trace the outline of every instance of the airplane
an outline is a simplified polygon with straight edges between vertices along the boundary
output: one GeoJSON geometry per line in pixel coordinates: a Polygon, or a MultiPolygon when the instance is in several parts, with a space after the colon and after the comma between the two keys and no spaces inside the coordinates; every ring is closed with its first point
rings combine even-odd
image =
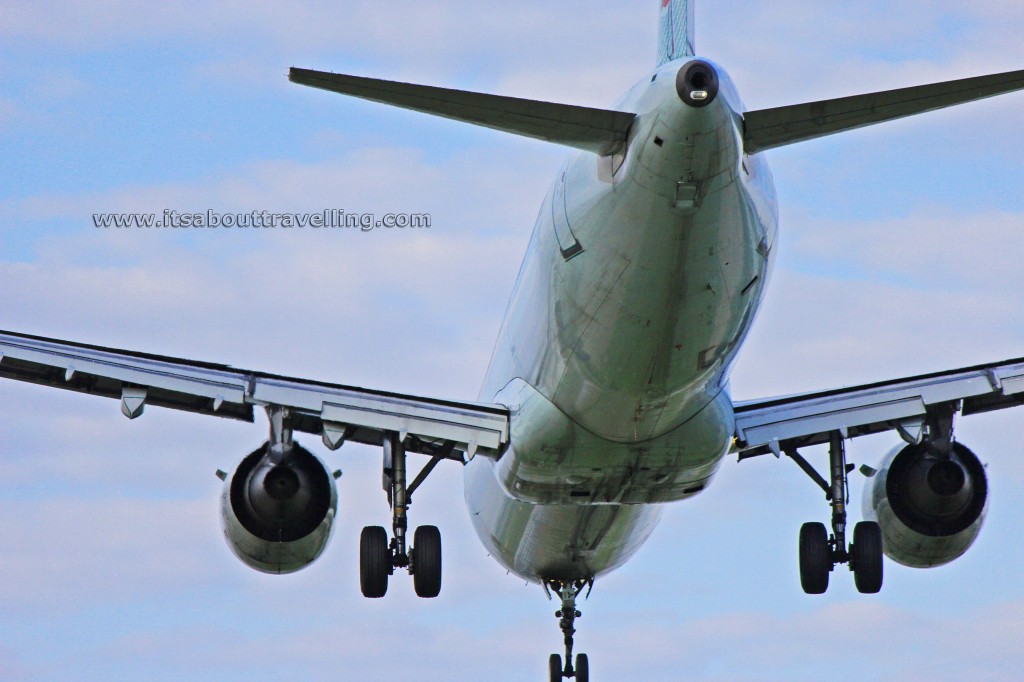
{"type": "Polygon", "coordinates": [[[267,411],[269,440],[223,477],[222,519],[231,550],[257,570],[281,573],[298,570],[318,558],[329,540],[338,496],[328,467],[294,440],[294,432],[317,434],[332,451],[348,441],[378,445],[384,450],[383,480],[393,511],[390,534],[380,525],[362,530],[360,560],[362,592],[369,598],[383,597],[394,569],[408,569],[419,596],[436,597],[441,587],[440,536],[434,526],[419,526],[409,538],[408,501],[436,465],[450,460],[464,463],[468,511],[485,546],[510,572],[543,586],[560,600],[565,653],[549,658],[551,679],[589,679],[589,660],[572,650],[577,598],[597,578],[625,563],[652,532],[665,503],[695,496],[708,486],[726,454],[788,456],[828,494],[832,529],[813,521],[800,531],[801,584],[808,593],[824,593],[835,565],[850,564],[859,591],[881,589],[882,555],[923,568],[962,556],[979,532],[987,506],[987,482],[978,457],[953,438],[954,417],[1019,405],[1024,391],[1024,360],[1014,360],[850,388],[733,404],[727,387],[731,367],[763,299],[775,251],[777,208],[764,152],[772,148],[1023,88],[1024,74],[1019,72],[765,110],[746,111],[723,67],[694,55],[692,4],[669,0],[662,5],[659,65],[609,111],[293,69],[289,77],[296,82],[575,147],[544,202],[477,402],[439,400],[331,384],[8,332],[0,336],[0,374],[9,378],[119,399],[124,416],[135,419],[149,405],[252,421],[257,407],[267,411]],[[865,518],[846,535],[847,439],[892,430],[904,442],[870,473],[865,518]],[[822,477],[799,452],[822,442],[830,445],[829,471],[822,477]],[[409,453],[430,457],[418,476],[408,476],[409,453]]]}

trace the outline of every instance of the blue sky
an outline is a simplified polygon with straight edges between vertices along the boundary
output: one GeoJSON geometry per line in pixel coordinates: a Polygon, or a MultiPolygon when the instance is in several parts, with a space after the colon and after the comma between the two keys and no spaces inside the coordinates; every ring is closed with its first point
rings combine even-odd
{"type": "MultiPolygon", "coordinates": [[[[0,327],[390,390],[474,399],[537,209],[565,149],[289,85],[284,75],[292,65],[605,107],[654,65],[657,2],[466,2],[174,3],[159,7],[107,0],[86,5],[6,2],[0,17],[0,327]],[[425,233],[99,231],[89,217],[99,211],[195,210],[431,212],[434,226],[425,233]]],[[[441,467],[415,497],[413,521],[441,525],[445,541],[445,586],[437,601],[416,600],[408,580],[397,580],[384,601],[362,600],[355,567],[359,528],[387,522],[375,449],[348,446],[324,458],[342,470],[339,524],[331,546],[315,565],[292,576],[260,576],[236,561],[219,535],[217,468],[228,469],[263,440],[265,424],[234,424],[154,409],[130,423],[112,402],[8,383],[0,387],[0,677],[7,679],[377,679],[402,673],[417,679],[540,679],[560,636],[541,589],[506,575],[478,544],[464,512],[459,467],[441,467]]],[[[957,435],[987,462],[992,491],[988,521],[972,551],[949,567],[917,572],[887,563],[886,586],[875,598],[858,595],[843,569],[823,598],[800,593],[795,540],[801,522],[828,518],[820,493],[790,462],[724,462],[715,486],[691,502],[668,509],[663,524],[633,562],[599,582],[583,610],[578,642],[591,655],[596,679],[816,680],[828,664],[836,680],[1016,679],[1024,662],[1020,531],[1024,479],[1022,414],[1010,413],[962,419],[957,435]]],[[[845,385],[1024,355],[1019,262],[1024,231],[1024,138],[1019,123],[1024,94],[1011,96],[769,152],[781,200],[781,247],[767,302],[735,370],[734,393],[744,398],[845,385]]],[[[697,50],[729,69],[751,109],[1024,67],[1024,8],[1002,1],[702,2],[697,7],[697,50]]],[[[851,443],[852,462],[875,464],[896,442],[885,435],[851,443]]]]}

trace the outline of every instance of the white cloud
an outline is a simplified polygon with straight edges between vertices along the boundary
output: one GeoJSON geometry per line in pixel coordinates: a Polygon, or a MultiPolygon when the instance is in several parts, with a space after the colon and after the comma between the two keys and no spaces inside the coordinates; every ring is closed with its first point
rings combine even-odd
{"type": "MultiPolygon", "coordinates": [[[[461,398],[474,397],[530,227],[561,151],[497,136],[446,144],[455,124],[435,122],[423,147],[388,144],[317,124],[303,149],[204,173],[167,175],[126,185],[109,182],[101,169],[75,192],[59,181],[3,199],[2,239],[48,227],[30,242],[33,257],[0,264],[1,327],[369,386],[461,398]],[[165,208],[316,210],[335,206],[359,211],[430,211],[435,222],[428,235],[178,234],[97,232],[88,222],[94,210],[161,211],[165,208]]],[[[438,602],[416,600],[406,575],[396,575],[388,599],[369,602],[358,597],[355,548],[360,526],[388,522],[376,449],[346,446],[326,459],[344,470],[338,535],[320,562],[293,577],[258,576],[234,560],[218,535],[214,468],[227,468],[263,438],[266,425],[224,422],[153,409],[134,423],[121,418],[115,402],[21,385],[3,385],[0,418],[0,542],[8,550],[0,566],[0,676],[229,679],[279,675],[354,679],[415,674],[420,679],[542,677],[546,653],[560,648],[553,604],[500,569],[478,544],[462,506],[459,468],[441,466],[414,500],[414,523],[439,523],[445,536],[446,585],[438,602]]],[[[887,565],[887,588],[874,600],[856,598],[845,570],[822,601],[799,595],[793,539],[801,521],[828,517],[820,493],[787,461],[724,462],[717,484],[691,503],[670,508],[663,526],[634,561],[599,583],[580,620],[580,643],[603,678],[816,679],[832,660],[854,661],[834,671],[836,679],[961,679],[971,674],[1009,680],[1020,668],[1018,509],[1024,466],[1011,447],[1024,436],[1014,415],[984,415],[962,420],[958,433],[988,462],[994,491],[989,522],[971,553],[945,570],[916,572],[887,565]]],[[[1021,213],[1010,192],[997,209],[974,197],[930,195],[920,178],[917,155],[906,157],[907,174],[889,181],[881,157],[849,147],[809,147],[772,155],[788,202],[776,278],[735,378],[738,395],[764,395],[860,382],[1023,354],[1016,258],[1021,213]],[[907,196],[905,213],[874,221],[802,194],[844,193],[861,172],[907,196]]],[[[188,80],[284,88],[283,71],[290,63],[603,106],[653,64],[655,5],[582,3],[491,5],[465,1],[432,11],[421,3],[143,6],[109,2],[88,6],[6,3],[0,11],[0,30],[18,50],[46,52],[66,74],[77,74],[75,56],[137,53],[171,69],[150,47],[196,53],[188,80]]],[[[1008,68],[1021,61],[1019,9],[1002,3],[699,3],[698,44],[733,72],[751,105],[766,106],[1008,68]],[[945,23],[958,25],[956,40],[946,42],[945,23]]],[[[1011,99],[981,104],[970,117],[927,124],[935,148],[954,138],[973,155],[937,163],[964,177],[999,161],[1014,184],[1017,105],[1011,99]]],[[[872,464],[893,442],[881,436],[851,443],[851,459],[872,464]]],[[[172,161],[178,151],[157,134],[151,150],[172,161]]]]}
{"type": "Polygon", "coordinates": [[[695,618],[684,612],[668,616],[669,622],[649,623],[635,617],[602,630],[596,651],[607,652],[599,659],[602,673],[612,678],[663,679],[685,675],[685,679],[762,681],[821,679],[823,669],[829,668],[829,680],[920,680],[955,679],[959,676],[997,680],[1012,680],[1021,657],[1013,644],[1023,634],[1020,619],[1013,617],[1014,604],[938,618],[923,618],[911,611],[868,602],[841,602],[783,617],[753,610],[740,610],[712,618],[695,618]],[[627,650],[632,654],[627,665],[619,655],[627,650]]]}
{"type": "Polygon", "coordinates": [[[2,303],[7,326],[51,335],[80,338],[117,347],[131,345],[154,352],[220,360],[243,366],[402,390],[424,381],[468,399],[475,396],[535,213],[533,202],[546,182],[529,156],[495,167],[490,158],[475,153],[440,164],[404,150],[373,150],[336,162],[305,164],[287,161],[262,163],[213,182],[131,187],[104,193],[40,196],[16,202],[7,230],[24,229],[24,218],[60,218],[74,223],[77,232],[37,242],[37,262],[0,264],[0,279],[11,294],[2,303]],[[421,232],[304,231],[251,233],[221,230],[189,235],[168,231],[95,230],[89,214],[96,209],[161,213],[165,207],[202,211],[211,206],[223,210],[317,211],[338,207],[354,212],[429,212],[433,226],[421,232]],[[397,192],[390,169],[404,168],[410,180],[397,192]],[[466,196],[493,196],[486,205],[460,201],[466,196]],[[259,338],[259,345],[238,347],[238,338],[259,338]],[[467,370],[454,376],[446,368],[455,364],[467,370]],[[463,292],[457,304],[451,300],[451,291],[463,292]],[[420,351],[409,353],[410,343],[418,340],[420,351]],[[184,322],[168,331],[167,319],[184,322]]]}
{"type": "Polygon", "coordinates": [[[4,501],[0,513],[5,518],[31,518],[31,523],[5,524],[1,531],[3,544],[20,549],[6,557],[0,599],[6,612],[23,614],[41,611],[50,616],[101,597],[107,603],[127,604],[150,593],[155,582],[165,589],[179,590],[209,577],[210,563],[199,560],[216,541],[217,529],[209,500],[184,502],[119,499],[105,496],[97,499],[25,500],[4,501]],[[41,532],[46,542],[39,542],[41,532]]]}

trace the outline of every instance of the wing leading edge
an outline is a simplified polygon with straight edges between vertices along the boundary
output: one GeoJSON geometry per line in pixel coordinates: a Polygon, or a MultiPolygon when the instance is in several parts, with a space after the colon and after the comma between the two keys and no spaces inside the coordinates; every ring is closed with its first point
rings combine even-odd
{"type": "Polygon", "coordinates": [[[328,448],[335,449],[347,440],[380,446],[386,431],[409,436],[406,451],[459,459],[477,454],[496,455],[508,441],[509,415],[505,406],[441,400],[307,380],[234,368],[230,366],[161,356],[10,332],[0,331],[0,377],[118,399],[123,413],[131,419],[140,415],[147,404],[226,418],[254,421],[254,407],[283,407],[290,412],[293,430],[320,435],[328,448]]]}
{"type": "Polygon", "coordinates": [[[741,459],[769,453],[779,454],[789,449],[829,442],[830,434],[839,432],[844,438],[895,430],[906,440],[919,439],[929,413],[940,408],[952,408],[964,415],[968,415],[1024,405],[1024,357],[995,363],[835,390],[736,403],[736,448],[741,459]]]}

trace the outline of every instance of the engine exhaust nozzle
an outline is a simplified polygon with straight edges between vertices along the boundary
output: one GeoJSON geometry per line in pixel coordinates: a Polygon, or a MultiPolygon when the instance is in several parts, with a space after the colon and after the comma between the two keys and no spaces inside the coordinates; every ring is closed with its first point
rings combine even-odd
{"type": "Polygon", "coordinates": [[[684,103],[695,108],[705,107],[714,101],[719,91],[719,80],[717,72],[711,64],[701,60],[694,60],[681,67],[677,73],[676,82],[677,93],[684,103]]]}

